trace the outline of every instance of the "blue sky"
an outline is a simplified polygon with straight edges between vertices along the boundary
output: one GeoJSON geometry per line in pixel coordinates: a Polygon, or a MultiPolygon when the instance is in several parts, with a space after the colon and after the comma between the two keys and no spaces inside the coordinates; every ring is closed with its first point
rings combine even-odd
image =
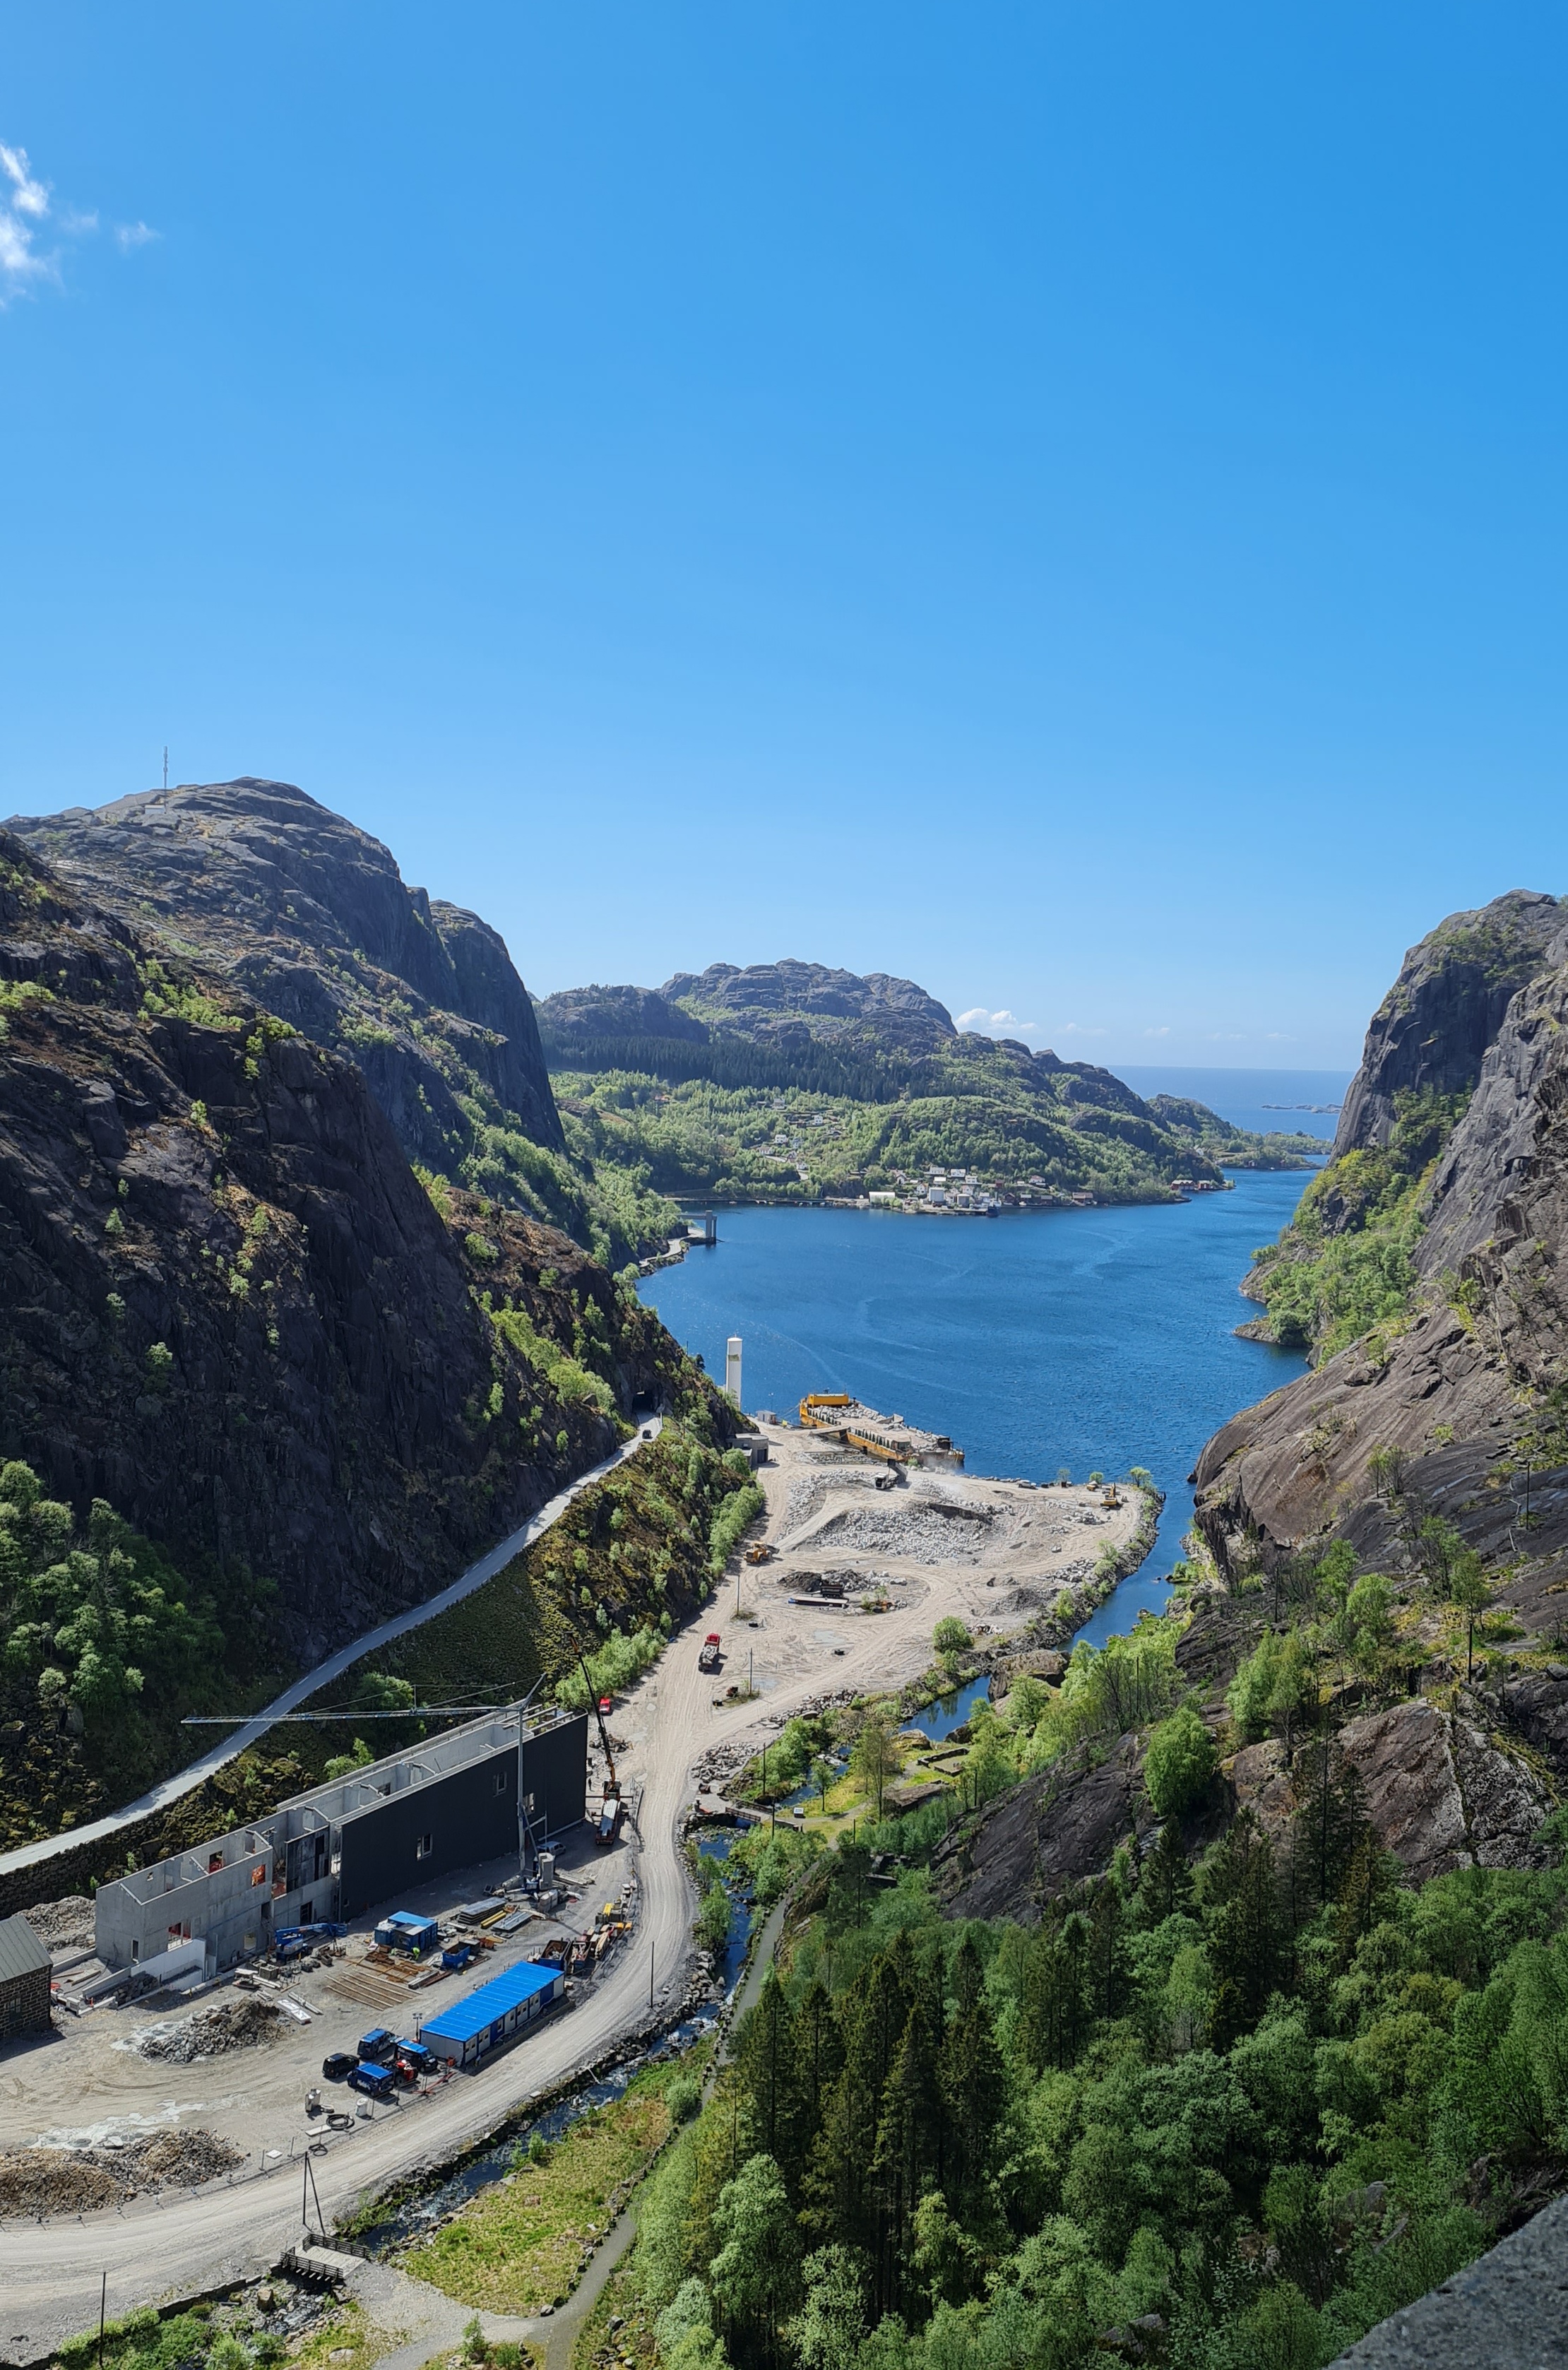
{"type": "Polygon", "coordinates": [[[7,11],[0,157],[0,813],[99,802],[157,780],[269,774],[297,781],[390,843],[407,876],[493,918],[535,990],[791,954],[915,975],[953,1007],[1104,1061],[1347,1065],[1404,947],[1449,909],[1562,880],[1566,19],[1549,6],[1033,5],[470,6],[81,6],[7,11]]]}

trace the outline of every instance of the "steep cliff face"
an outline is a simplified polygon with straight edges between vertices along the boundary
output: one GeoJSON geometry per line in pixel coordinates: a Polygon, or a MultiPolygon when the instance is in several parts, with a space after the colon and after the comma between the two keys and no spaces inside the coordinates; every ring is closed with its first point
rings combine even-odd
{"type": "Polygon", "coordinates": [[[475,1148],[476,1104],[494,1126],[518,1131],[532,1144],[558,1153],[564,1144],[529,996],[498,935],[476,916],[406,886],[388,849],[290,784],[246,778],[125,797],[99,810],[74,809],[52,817],[15,818],[9,828],[98,904],[149,935],[198,953],[257,1002],[365,1071],[407,1155],[437,1170],[458,1174],[475,1148]]]}
{"type": "Polygon", "coordinates": [[[1568,920],[1568,906],[1539,892],[1514,892],[1476,911],[1451,915],[1408,953],[1395,984],[1369,1024],[1361,1064],[1344,1102],[1333,1156],[1388,1144],[1394,1126],[1399,1094],[1428,1092],[1448,1098],[1474,1087],[1486,1053],[1495,1041],[1515,992],[1548,964],[1550,949],[1568,920]]]}
{"type": "MultiPolygon", "coordinates": [[[[360,1071],[93,904],[0,833],[0,1454],[29,1461],[50,1491],[79,1509],[98,1496],[201,1578],[247,1574],[277,1583],[281,1651],[304,1661],[390,1610],[421,1600],[615,1442],[617,1411],[692,1388],[689,1365],[661,1328],[561,1234],[466,1193],[426,1194],[360,1071]]],[[[426,926],[383,897],[362,919],[414,934],[394,950],[405,961],[426,926]]],[[[432,981],[449,959],[435,946],[423,954],[432,981]]]]}
{"type": "Polygon", "coordinates": [[[1492,1559],[1538,1559],[1568,1548],[1568,1279],[1562,1262],[1568,1198],[1568,938],[1555,901],[1519,897],[1502,901],[1507,929],[1490,941],[1530,974],[1514,985],[1478,1058],[1475,1043],[1510,975],[1499,968],[1472,998],[1425,1006],[1421,1043],[1396,1047],[1386,1004],[1369,1035],[1357,1126],[1373,1130],[1379,1109],[1405,1081],[1474,1085],[1469,1104],[1423,1190],[1410,1260],[1414,1279],[1411,1314],[1379,1325],[1303,1379],[1238,1416],[1207,1445],[1198,1468],[1200,1524],[1225,1564],[1251,1534],[1267,1560],[1338,1530],[1371,1559],[1398,1557],[1396,1514],[1377,1485],[1371,1460],[1380,1448],[1399,1453],[1408,1498],[1448,1520],[1492,1559]],[[1437,1042],[1432,1024],[1439,1008],[1457,1012],[1458,1049],[1437,1042]]]}

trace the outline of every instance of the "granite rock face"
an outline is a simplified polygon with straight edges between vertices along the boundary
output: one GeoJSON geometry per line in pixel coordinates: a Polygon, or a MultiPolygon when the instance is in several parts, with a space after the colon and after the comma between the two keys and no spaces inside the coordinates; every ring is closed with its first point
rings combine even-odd
{"type": "MultiPolygon", "coordinates": [[[[1364,1807],[1379,1843],[1399,1858],[1410,1881],[1415,1884],[1471,1866],[1521,1869],[1544,1864],[1536,1834],[1552,1806],[1551,1793],[1525,1758],[1502,1747],[1481,1721],[1481,1706],[1468,1700],[1452,1715],[1426,1698],[1414,1697],[1351,1720],[1334,1735],[1334,1765],[1353,1767],[1360,1780],[1364,1807]]],[[[1292,1768],[1277,1738],[1239,1750],[1227,1766],[1239,1807],[1250,1810],[1276,1843],[1287,1834],[1315,1766],[1317,1746],[1302,1746],[1292,1768]]]]}
{"type": "Polygon", "coordinates": [[[1104,1764],[1087,1770],[1041,1772],[1019,1783],[988,1808],[974,1831],[958,1830],[936,1850],[933,1864],[945,1915],[956,1918],[1006,1916],[1024,1925],[1037,1924],[1043,1906],[1066,1884],[1101,1872],[1133,1828],[1139,1801],[1135,1739],[1128,1737],[1104,1764]]]}
{"type": "Polygon", "coordinates": [[[1407,955],[1397,980],[1369,1025],[1360,1067],[1345,1096],[1333,1156],[1388,1143],[1395,1120],[1395,1097],[1402,1092],[1429,1090],[1449,1096],[1473,1087],[1516,991],[1548,966],[1552,945],[1568,924],[1568,905],[1539,892],[1513,892],[1482,909],[1450,916],[1407,955]]]}
{"type": "Polygon", "coordinates": [[[116,914],[155,946],[159,938],[222,972],[238,990],[363,1071],[408,1157],[456,1177],[475,1146],[475,1104],[489,1123],[558,1153],[564,1141],[530,1000],[500,937],[477,916],[406,886],[388,849],[290,784],[244,777],[130,796],[99,809],[14,819],[8,828],[106,912],[116,914]]]}
{"type": "Polygon", "coordinates": [[[1196,1471],[1199,1524],[1223,1569],[1231,1570],[1243,1539],[1260,1548],[1265,1563],[1342,1533],[1369,1559],[1397,1558],[1390,1512],[1373,1488],[1369,1462],[1379,1448],[1399,1452],[1410,1497],[1451,1522],[1489,1558],[1509,1562],[1568,1549],[1568,1470],[1560,1464],[1562,1424],[1541,1420],[1568,1377],[1568,1291],[1562,1266],[1568,1194],[1568,933],[1560,902],[1518,892],[1475,915],[1457,916],[1413,953],[1369,1031],[1365,1060],[1342,1117],[1338,1150],[1350,1152],[1386,1139],[1395,1095],[1408,1086],[1475,1090],[1426,1187],[1425,1226],[1412,1255],[1423,1289],[1413,1318],[1378,1342],[1347,1347],[1314,1372],[1237,1416],[1206,1445],[1196,1471]],[[1521,1468],[1530,1464],[1528,1503],[1521,1468]]]}
{"type": "MultiPolygon", "coordinates": [[[[361,1072],[248,1003],[229,982],[183,965],[55,877],[17,840],[0,836],[0,1455],[24,1457],[78,1511],[103,1496],[194,1577],[246,1574],[276,1583],[285,1646],[308,1661],[391,1611],[421,1601],[614,1444],[616,1429],[590,1394],[567,1394],[491,1328],[479,1295],[511,1296],[549,1342],[596,1363],[610,1403],[662,1402],[681,1355],[647,1312],[629,1306],[603,1272],[556,1231],[457,1192],[444,1219],[416,1179],[361,1072]]],[[[371,887],[388,928],[423,929],[399,913],[374,865],[371,887]]]]}

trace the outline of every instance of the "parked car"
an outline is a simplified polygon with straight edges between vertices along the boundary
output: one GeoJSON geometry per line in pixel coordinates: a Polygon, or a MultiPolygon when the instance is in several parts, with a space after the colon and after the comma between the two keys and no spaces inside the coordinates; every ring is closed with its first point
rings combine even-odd
{"type": "Polygon", "coordinates": [[[392,2074],[386,2067],[375,2063],[361,2060],[355,2064],[347,2077],[349,2085],[373,2100],[388,2100],[395,2096],[396,2087],[392,2074]]]}
{"type": "Polygon", "coordinates": [[[389,2063],[396,2047],[396,2038],[388,2028],[376,2028],[361,2036],[358,2045],[358,2056],[361,2061],[385,2065],[389,2063]]]}
{"type": "Polygon", "coordinates": [[[419,2043],[399,2039],[394,2066],[405,2079],[411,2082],[439,2070],[441,2062],[419,2043]]]}
{"type": "Polygon", "coordinates": [[[339,2082],[347,2079],[357,2061],[352,2054],[341,2052],[334,2052],[324,2058],[322,2069],[324,2078],[332,2082],[339,2082]]]}

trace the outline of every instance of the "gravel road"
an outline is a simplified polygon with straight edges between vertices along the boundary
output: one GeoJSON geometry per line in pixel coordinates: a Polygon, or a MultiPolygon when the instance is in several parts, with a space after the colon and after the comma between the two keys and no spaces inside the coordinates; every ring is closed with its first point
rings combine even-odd
{"type": "MultiPolygon", "coordinates": [[[[967,1555],[948,1566],[919,1565],[919,1584],[883,1616],[847,1615],[826,1629],[812,1610],[787,1605],[773,1565],[743,1572],[738,1618],[733,1577],[614,1713],[614,1728],[628,1748],[618,1759],[643,1786],[633,1858],[638,1878],[639,1927],[631,1946],[573,2009],[498,2060],[372,2123],[311,2161],[327,2222],[348,2218],[363,2195],[453,2157],[532,2098],[596,2061],[647,2015],[651,1976],[655,2003],[675,2006],[690,1973],[694,1898],[679,1838],[698,1762],[718,1747],[727,1755],[756,1746],[793,1712],[833,1690],[887,1688],[927,1668],[933,1622],[950,1610],[968,1619],[1001,1611],[993,1579],[978,1572],[967,1555]],[[761,1700],[726,1705],[719,1683],[696,1666],[700,1635],[717,1627],[732,1677],[753,1668],[761,1700]]],[[[8,2226],[0,2244],[0,2360],[27,2361],[97,2318],[100,2274],[107,2270],[111,2314],[162,2295],[198,2293],[269,2270],[301,2230],[302,2171],[285,2159],[273,2175],[132,2204],[86,2219],[8,2226]]],[[[807,1439],[782,1429],[769,1431],[773,1461],[761,1471],[771,1539],[784,1533],[790,1488],[817,1465],[807,1439]]],[[[980,1507],[1025,1513],[1011,1486],[974,1479],[943,1489],[980,1507]]],[[[1043,1577],[1068,1546],[1064,1504],[1060,1536],[1029,1558],[1043,1577]]],[[[1118,1539],[1137,1518],[1134,1507],[1104,1524],[1100,1536],[1118,1539]]]]}

